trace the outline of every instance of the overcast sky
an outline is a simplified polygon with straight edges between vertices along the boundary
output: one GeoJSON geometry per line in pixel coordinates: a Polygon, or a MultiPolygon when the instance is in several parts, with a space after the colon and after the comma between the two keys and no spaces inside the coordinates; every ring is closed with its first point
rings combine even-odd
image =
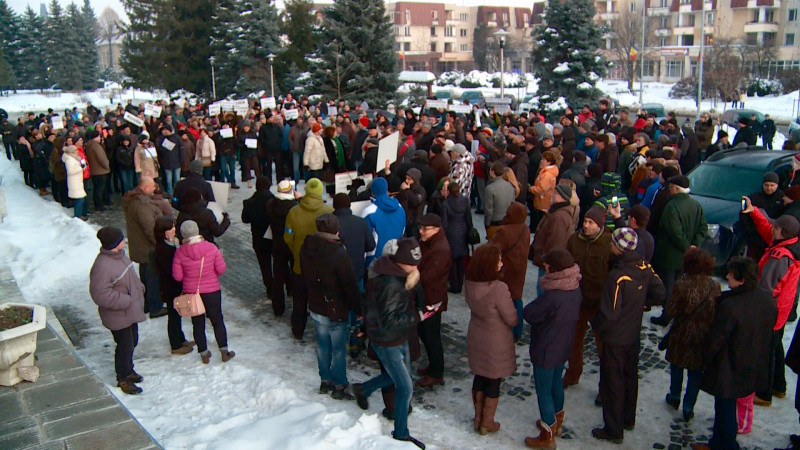
{"type": "MultiPolygon", "coordinates": [[[[99,16],[106,7],[111,7],[121,18],[125,19],[126,17],[122,4],[120,0],[90,0],[90,3],[95,11],[95,15],[99,16]]],[[[43,2],[39,0],[7,0],[10,7],[20,14],[24,13],[27,6],[30,5],[33,10],[38,13],[40,10],[40,4],[48,5],[51,2],[48,0],[43,2]]],[[[72,0],[58,0],[62,7],[66,7],[72,0]]],[[[83,6],[83,0],[74,0],[74,3],[79,6],[83,6]]]]}

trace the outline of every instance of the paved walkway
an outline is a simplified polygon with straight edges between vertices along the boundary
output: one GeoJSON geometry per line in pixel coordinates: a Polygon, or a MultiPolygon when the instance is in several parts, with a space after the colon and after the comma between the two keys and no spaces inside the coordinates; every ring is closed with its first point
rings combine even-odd
{"type": "MultiPolygon", "coordinates": [[[[114,448],[129,449],[157,449],[161,447],[95,375],[80,360],[69,342],[65,339],[66,335],[52,310],[48,310],[47,327],[38,333],[36,356],[36,365],[40,370],[40,379],[35,383],[22,382],[12,387],[0,386],[0,448],[17,449],[36,448],[55,449],[59,448],[80,449],[114,448]]],[[[4,302],[25,302],[8,267],[0,267],[0,299],[4,302]]]]}

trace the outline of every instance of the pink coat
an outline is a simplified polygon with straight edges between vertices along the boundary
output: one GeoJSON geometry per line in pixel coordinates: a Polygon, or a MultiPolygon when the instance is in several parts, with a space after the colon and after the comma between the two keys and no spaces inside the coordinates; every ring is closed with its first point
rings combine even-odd
{"type": "Polygon", "coordinates": [[[516,369],[516,354],[513,340],[512,327],[518,323],[518,318],[508,286],[503,281],[479,282],[466,280],[465,285],[465,298],[471,312],[467,338],[467,351],[470,368],[474,374],[493,379],[506,377],[512,375],[516,369]]]}
{"type": "Polygon", "coordinates": [[[218,248],[212,243],[205,241],[195,243],[182,245],[177,249],[173,261],[173,277],[176,281],[183,282],[183,293],[194,293],[198,288],[198,282],[200,281],[199,290],[200,294],[215,292],[220,290],[219,276],[226,272],[226,264],[218,248]],[[201,261],[205,257],[202,276],[200,280],[201,261]]]}

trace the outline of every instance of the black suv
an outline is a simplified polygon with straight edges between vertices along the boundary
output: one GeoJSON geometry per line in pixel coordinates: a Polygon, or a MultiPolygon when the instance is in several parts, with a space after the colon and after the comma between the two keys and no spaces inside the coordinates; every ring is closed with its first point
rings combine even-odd
{"type": "Polygon", "coordinates": [[[690,196],[701,204],[708,224],[708,236],[701,246],[714,256],[717,267],[724,266],[731,256],[746,254],[746,245],[739,222],[739,215],[742,197],[761,190],[763,174],[769,171],[776,172],[780,179],[780,188],[785,190],[789,183],[792,171],[791,160],[796,151],[770,151],[760,147],[753,146],[746,149],[738,148],[716,153],[694,169],[688,175],[691,189],[690,196]]]}

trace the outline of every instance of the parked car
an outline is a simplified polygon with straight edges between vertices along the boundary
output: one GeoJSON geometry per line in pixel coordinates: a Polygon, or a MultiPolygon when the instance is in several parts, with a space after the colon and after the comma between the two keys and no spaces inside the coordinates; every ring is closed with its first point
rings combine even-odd
{"type": "Polygon", "coordinates": [[[435,98],[439,100],[450,100],[452,97],[452,92],[449,90],[439,90],[434,93],[435,98]]]}
{"type": "Polygon", "coordinates": [[[482,92],[477,90],[467,90],[462,93],[460,99],[463,102],[468,101],[470,105],[477,105],[482,108],[485,106],[485,98],[482,92]]]}
{"type": "Polygon", "coordinates": [[[666,119],[667,114],[664,106],[660,103],[645,103],[641,105],[641,109],[645,111],[649,114],[650,113],[654,113],[656,116],[656,123],[663,119],[666,119]]]}
{"type": "Polygon", "coordinates": [[[800,117],[798,117],[789,123],[789,131],[790,135],[794,130],[800,130],[800,117]]]}
{"type": "Polygon", "coordinates": [[[771,151],[759,146],[753,146],[746,149],[734,149],[715,153],[704,162],[688,173],[691,189],[690,196],[701,204],[708,224],[707,238],[701,246],[715,257],[715,264],[718,268],[724,266],[731,256],[746,254],[746,245],[739,221],[742,197],[760,190],[764,173],[771,171],[778,173],[780,188],[785,190],[789,183],[792,171],[791,160],[796,151],[771,151]]]}
{"type": "Polygon", "coordinates": [[[763,122],[765,119],[764,114],[755,110],[749,109],[728,109],[722,114],[721,119],[722,123],[726,124],[732,127],[737,128],[739,119],[745,117],[743,118],[751,119],[754,114],[755,114],[759,122],[763,122]]]}

